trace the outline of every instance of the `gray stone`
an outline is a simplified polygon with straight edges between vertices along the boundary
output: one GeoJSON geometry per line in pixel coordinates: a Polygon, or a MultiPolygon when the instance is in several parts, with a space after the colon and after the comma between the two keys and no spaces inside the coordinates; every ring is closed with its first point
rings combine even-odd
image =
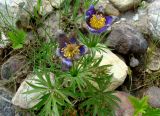
{"type": "Polygon", "coordinates": [[[137,29],[139,31],[144,35],[150,36],[151,34],[151,32],[149,28],[148,17],[147,15],[142,15],[144,16],[139,16],[139,20],[134,22],[132,22],[132,26],[133,24],[137,29]]]}
{"type": "Polygon", "coordinates": [[[134,27],[126,23],[117,23],[119,24],[114,24],[111,32],[108,38],[107,37],[107,42],[108,46],[112,48],[118,52],[124,54],[134,53],[137,54],[141,53],[141,54],[145,53],[148,47],[147,41],[146,41],[141,33],[134,27]]]}
{"type": "Polygon", "coordinates": [[[120,16],[121,19],[125,18],[127,22],[130,21],[132,21],[134,16],[135,16],[135,12],[131,11],[128,11],[124,13],[120,16]]]}
{"type": "MultiPolygon", "coordinates": [[[[0,0],[0,10],[10,24],[13,24],[14,27],[16,25],[14,25],[17,21],[18,20],[22,20],[22,23],[23,27],[29,26],[28,27],[30,26],[28,25],[27,25],[29,21],[28,18],[29,14],[28,12],[29,12],[32,14],[34,14],[34,6],[36,6],[38,0],[6,0],[7,8],[8,6],[8,11],[6,11],[5,2],[5,0],[0,0]],[[26,18],[26,15],[25,16],[24,18],[23,15],[24,14],[27,14],[28,15],[26,18]],[[9,15],[7,14],[8,12],[9,14],[9,15]],[[27,12],[25,11],[29,11],[27,12]]],[[[40,11],[39,11],[41,15],[46,16],[44,15],[49,14],[53,11],[53,7],[54,7],[58,8],[64,0],[42,0],[42,5],[40,7],[40,11]]],[[[0,20],[1,25],[5,27],[7,22],[2,21],[0,20]]],[[[30,17],[29,18],[30,20],[30,17]]]]}
{"type": "Polygon", "coordinates": [[[153,57],[152,55],[151,60],[148,65],[148,69],[150,69],[152,71],[156,71],[160,70],[160,50],[158,47],[153,54],[153,57]]]}
{"type": "Polygon", "coordinates": [[[120,99],[120,102],[118,102],[119,108],[117,108],[115,109],[116,115],[117,116],[133,116],[134,112],[134,108],[128,98],[130,95],[129,94],[124,92],[119,91],[114,94],[114,95],[120,99]]]}
{"type": "Polygon", "coordinates": [[[145,0],[145,1],[150,3],[156,1],[154,0],[145,0]]]}
{"type": "Polygon", "coordinates": [[[5,88],[0,88],[0,116],[15,116],[16,112],[15,114],[15,109],[11,102],[12,97],[11,93],[4,89],[5,88]]]}
{"type": "Polygon", "coordinates": [[[112,4],[116,6],[114,7],[116,7],[122,12],[132,9],[133,9],[138,6],[141,0],[108,0],[112,3],[114,3],[112,4]]]}
{"type": "Polygon", "coordinates": [[[156,108],[160,108],[160,88],[156,87],[153,86],[153,87],[148,88],[145,94],[146,95],[149,97],[149,103],[152,107],[156,108]]]}
{"type": "MultiPolygon", "coordinates": [[[[5,1],[6,1],[6,4],[11,7],[15,9],[13,10],[17,10],[20,8],[18,7],[32,8],[27,10],[33,10],[33,8],[37,3],[38,0],[28,0],[30,1],[27,0],[0,0],[0,3],[1,5],[5,5],[5,1]]],[[[42,0],[42,4],[41,9],[43,9],[43,13],[44,11],[46,13],[51,11],[52,10],[52,6],[58,8],[60,5],[64,0],[48,0],[50,1],[46,0],[42,0]]]]}
{"type": "Polygon", "coordinates": [[[139,65],[139,60],[134,57],[131,57],[130,61],[130,65],[131,67],[135,67],[139,65]]]}
{"type": "Polygon", "coordinates": [[[51,14],[51,15],[48,19],[44,21],[44,25],[38,29],[38,34],[39,32],[40,36],[45,37],[47,42],[48,42],[52,39],[49,38],[54,38],[56,35],[58,29],[59,31],[59,17],[58,13],[55,13],[51,14]],[[46,35],[47,32],[48,35],[46,35]],[[48,36],[49,35],[51,36],[48,36]]]}
{"type": "Polygon", "coordinates": [[[148,22],[150,26],[150,29],[154,37],[152,38],[157,40],[160,41],[160,0],[157,0],[155,1],[148,6],[148,22]]]}
{"type": "Polygon", "coordinates": [[[14,77],[16,73],[19,73],[17,72],[24,68],[25,64],[26,64],[26,60],[24,56],[16,55],[17,56],[13,56],[6,61],[2,66],[1,71],[1,78],[5,80],[9,80],[13,75],[14,77]]]}
{"type": "MultiPolygon", "coordinates": [[[[136,29],[144,35],[149,36],[151,35],[151,32],[149,28],[150,28],[148,21],[147,10],[145,9],[138,9],[138,11],[135,15],[135,12],[131,11],[129,11],[125,13],[124,12],[121,16],[121,20],[124,19],[125,19],[125,22],[132,25],[132,26],[136,27],[136,29]]],[[[123,21],[119,21],[120,23],[123,21]]]]}

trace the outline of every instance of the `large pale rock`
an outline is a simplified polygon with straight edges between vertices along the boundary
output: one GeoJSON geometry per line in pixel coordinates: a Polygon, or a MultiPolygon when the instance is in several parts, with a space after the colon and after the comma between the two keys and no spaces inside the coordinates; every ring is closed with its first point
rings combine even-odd
{"type": "Polygon", "coordinates": [[[101,57],[103,54],[103,58],[100,64],[100,66],[107,65],[113,65],[108,69],[110,70],[110,74],[113,74],[112,81],[111,79],[111,84],[109,88],[106,89],[109,90],[113,90],[117,88],[118,87],[123,84],[123,83],[126,78],[128,70],[128,68],[124,61],[117,56],[109,50],[107,49],[106,48],[105,52],[100,52],[102,53],[97,52],[96,55],[96,57],[101,57]]]}
{"type": "Polygon", "coordinates": [[[116,6],[114,7],[116,7],[122,12],[132,9],[136,7],[137,7],[141,0],[108,0],[112,3],[114,3],[112,4],[116,6]]]}
{"type": "MultiPolygon", "coordinates": [[[[24,92],[28,91],[33,89],[33,88],[29,86],[26,82],[28,82],[32,84],[36,85],[37,82],[33,79],[38,79],[37,75],[34,75],[32,74],[28,76],[20,86],[17,91],[15,95],[12,100],[12,102],[13,104],[22,108],[27,109],[31,108],[39,102],[39,100],[37,98],[41,97],[42,93],[41,95],[41,92],[34,93],[30,94],[24,94],[24,92]]],[[[52,84],[54,84],[54,77],[52,73],[50,73],[50,76],[52,84]]],[[[45,76],[42,77],[46,80],[45,76]]]]}
{"type": "Polygon", "coordinates": [[[144,54],[146,51],[148,47],[147,41],[144,38],[144,37],[136,28],[129,24],[124,22],[120,22],[122,23],[115,24],[111,27],[113,27],[111,32],[107,39],[108,46],[112,48],[118,52],[122,54],[128,54],[132,53],[139,54],[144,54]]]}
{"type": "Polygon", "coordinates": [[[150,29],[154,37],[154,39],[156,39],[160,41],[160,0],[157,0],[155,1],[149,5],[148,10],[148,20],[149,18],[148,22],[150,26],[150,29]]]}

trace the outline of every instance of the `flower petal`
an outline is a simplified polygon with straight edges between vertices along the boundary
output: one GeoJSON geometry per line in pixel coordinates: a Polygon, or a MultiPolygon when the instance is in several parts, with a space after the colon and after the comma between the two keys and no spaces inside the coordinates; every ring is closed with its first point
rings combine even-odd
{"type": "Polygon", "coordinates": [[[64,55],[63,51],[62,53],[61,50],[62,49],[58,48],[57,47],[56,54],[58,57],[63,57],[64,55]]]}
{"type": "Polygon", "coordinates": [[[66,58],[62,58],[62,63],[63,63],[68,66],[72,66],[72,61],[71,60],[66,58]]]}
{"type": "Polygon", "coordinates": [[[88,18],[92,16],[92,15],[96,13],[96,11],[93,4],[92,6],[91,4],[90,8],[86,11],[86,18],[88,18]]]}
{"type": "Polygon", "coordinates": [[[66,46],[66,43],[68,43],[68,39],[65,33],[60,33],[57,38],[58,39],[59,47],[60,48],[62,48],[66,46]]]}
{"type": "Polygon", "coordinates": [[[87,22],[87,28],[93,33],[98,33],[96,34],[102,33],[108,29],[111,25],[113,21],[113,20],[112,16],[108,16],[104,17],[106,18],[106,25],[100,29],[97,29],[99,30],[92,28],[87,22]]]}
{"type": "Polygon", "coordinates": [[[112,24],[113,20],[112,16],[107,16],[105,17],[106,21],[106,25],[109,26],[112,24]]]}
{"type": "Polygon", "coordinates": [[[77,42],[76,38],[70,38],[69,42],[70,40],[70,43],[74,44],[78,43],[77,42]]]}
{"type": "Polygon", "coordinates": [[[81,45],[79,49],[80,51],[80,55],[81,55],[85,54],[88,50],[86,46],[85,45],[81,45]]]}
{"type": "Polygon", "coordinates": [[[91,27],[87,24],[87,28],[93,33],[94,33],[98,34],[103,32],[106,31],[109,26],[106,25],[100,29],[97,30],[91,27]]]}

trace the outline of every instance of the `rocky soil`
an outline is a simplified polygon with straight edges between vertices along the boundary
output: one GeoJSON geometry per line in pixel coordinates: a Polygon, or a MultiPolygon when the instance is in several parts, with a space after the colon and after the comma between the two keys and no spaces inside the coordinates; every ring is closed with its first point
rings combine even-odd
{"type": "MultiPolygon", "coordinates": [[[[110,68],[110,73],[113,74],[112,82],[110,86],[107,90],[116,90],[115,96],[121,99],[120,108],[116,109],[116,116],[132,116],[134,111],[133,107],[128,99],[128,96],[135,96],[140,98],[146,95],[150,98],[148,102],[153,108],[160,108],[160,22],[159,18],[160,8],[160,0],[100,0],[97,5],[101,5],[105,7],[106,14],[116,17],[114,22],[111,28],[111,31],[106,38],[104,44],[108,45],[109,49],[105,50],[102,61],[100,65],[112,65],[110,68]]],[[[26,109],[30,108],[35,105],[38,101],[33,101],[37,94],[25,95],[22,93],[31,88],[25,83],[32,78],[36,78],[36,75],[32,74],[32,66],[28,65],[27,59],[26,52],[21,51],[21,52],[14,50],[10,47],[10,43],[5,33],[1,31],[0,38],[3,43],[0,43],[0,111],[0,116],[11,116],[20,115],[17,109],[26,109]]],[[[57,34],[57,30],[59,30],[59,17],[58,12],[54,10],[59,8],[60,4],[63,0],[51,0],[52,5],[46,0],[42,5],[44,11],[43,12],[44,15],[50,13],[49,18],[43,20],[43,25],[38,28],[37,32],[40,36],[44,37],[45,35],[44,30],[49,34],[51,38],[55,37],[57,34]]],[[[24,11],[23,11],[21,7],[24,7],[32,12],[33,8],[32,6],[36,3],[36,0],[30,0],[33,2],[28,4],[26,0],[6,0],[10,14],[14,17],[12,21],[16,26],[16,21],[21,21],[21,27],[24,29],[29,29],[29,25],[28,20],[29,15],[24,11]]],[[[32,32],[28,32],[26,46],[29,46],[30,41],[35,41],[32,32]]],[[[0,0],[0,8],[7,16],[6,10],[4,10],[5,6],[4,0],[0,0]]],[[[50,37],[46,38],[46,42],[50,42],[55,41],[48,38],[50,37]]],[[[82,21],[82,25],[78,25],[80,29],[85,27],[82,21]]],[[[100,53],[96,53],[96,57],[100,57],[100,53]]],[[[0,24],[4,25],[2,21],[0,19],[0,24]]],[[[50,77],[54,78],[52,73],[50,77]]],[[[33,80],[31,83],[35,84],[33,80]]]]}

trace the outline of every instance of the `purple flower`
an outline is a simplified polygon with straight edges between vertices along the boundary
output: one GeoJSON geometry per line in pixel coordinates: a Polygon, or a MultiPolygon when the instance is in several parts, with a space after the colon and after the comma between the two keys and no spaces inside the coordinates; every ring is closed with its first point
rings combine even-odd
{"type": "Polygon", "coordinates": [[[68,38],[64,33],[62,34],[60,34],[58,38],[59,42],[59,46],[57,50],[57,55],[62,59],[62,63],[66,66],[64,67],[68,67],[68,68],[72,66],[72,62],[75,60],[79,59],[82,55],[86,54],[87,50],[87,47],[85,45],[81,45],[74,36],[73,34],[71,37],[68,38]]]}
{"type": "Polygon", "coordinates": [[[87,26],[87,28],[93,33],[101,33],[105,31],[109,28],[113,21],[113,17],[112,16],[108,16],[103,13],[103,8],[101,7],[98,8],[100,9],[96,10],[93,5],[89,6],[91,7],[86,11],[86,17],[85,15],[87,26]]]}

